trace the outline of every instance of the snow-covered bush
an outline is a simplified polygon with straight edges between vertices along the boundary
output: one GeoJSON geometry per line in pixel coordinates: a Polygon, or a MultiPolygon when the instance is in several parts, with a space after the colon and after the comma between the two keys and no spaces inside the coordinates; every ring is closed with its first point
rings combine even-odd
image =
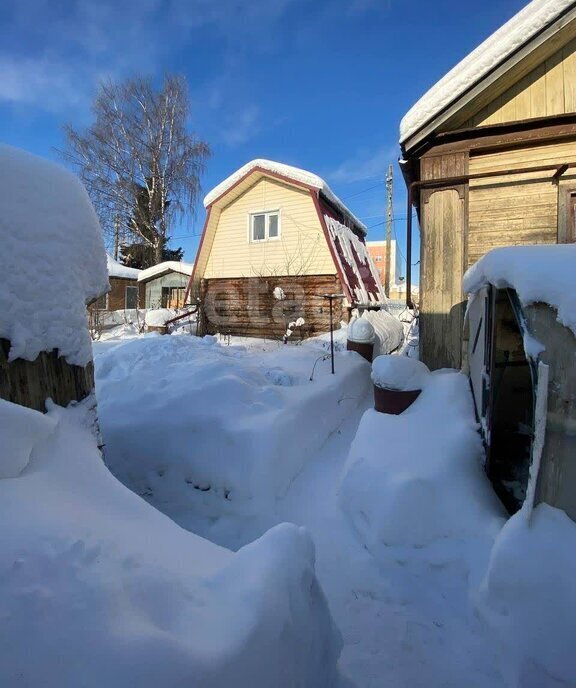
{"type": "Polygon", "coordinates": [[[84,404],[66,410],[53,406],[47,415],[5,403],[0,406],[0,428],[14,427],[14,431],[0,447],[1,465],[26,469],[16,478],[0,480],[0,686],[111,688],[180,688],[187,685],[196,688],[258,688],[333,687],[337,680],[336,664],[341,644],[315,577],[314,548],[306,531],[293,525],[281,524],[235,554],[185,531],[120,484],[105,467],[86,422],[84,404]],[[21,429],[33,430],[33,437],[22,437],[21,429]]]}

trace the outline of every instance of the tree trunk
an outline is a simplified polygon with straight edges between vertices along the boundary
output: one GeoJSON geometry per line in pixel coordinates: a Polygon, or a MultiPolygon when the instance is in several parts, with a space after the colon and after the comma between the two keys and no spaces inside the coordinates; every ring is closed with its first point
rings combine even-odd
{"type": "Polygon", "coordinates": [[[163,253],[164,249],[165,241],[164,237],[158,237],[154,247],[154,264],[160,264],[163,260],[163,253]]]}

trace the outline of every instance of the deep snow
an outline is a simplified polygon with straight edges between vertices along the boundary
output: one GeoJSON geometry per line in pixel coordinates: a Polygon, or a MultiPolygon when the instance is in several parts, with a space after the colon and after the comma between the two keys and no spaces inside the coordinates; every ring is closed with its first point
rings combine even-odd
{"type": "Polygon", "coordinates": [[[0,475],[18,475],[0,480],[0,681],[2,687],[69,688],[146,688],[194,686],[198,688],[284,688],[333,687],[337,680],[336,663],[341,644],[314,574],[314,545],[304,529],[282,523],[235,554],[182,529],[120,484],[104,466],[91,427],[93,418],[86,403],[65,410],[51,405],[47,415],[4,402],[0,407],[3,441],[0,447],[0,475]]]}
{"type": "MultiPolygon", "coordinates": [[[[576,526],[559,512],[542,506],[535,509],[532,526],[507,520],[482,471],[482,453],[466,378],[455,371],[438,371],[429,375],[422,395],[404,415],[395,418],[373,412],[370,393],[355,399],[338,420],[329,400],[347,396],[345,373],[339,379],[340,391],[331,386],[310,405],[304,381],[309,375],[312,350],[325,351],[326,337],[296,348],[258,340],[231,340],[244,348],[226,347],[212,341],[189,344],[167,343],[163,361],[154,338],[146,337],[135,342],[155,351],[152,377],[172,382],[189,377],[195,384],[186,393],[195,411],[174,403],[169,384],[163,413],[174,416],[170,432],[185,437],[193,415],[218,417],[228,428],[238,424],[253,433],[269,402],[278,411],[273,424],[260,423],[266,437],[288,410],[293,446],[310,446],[300,470],[284,489],[277,491],[267,476],[259,485],[269,487],[266,500],[259,497],[240,506],[222,497],[202,503],[202,490],[181,486],[180,459],[163,464],[173,474],[154,477],[145,496],[187,528],[233,550],[244,545],[286,520],[307,528],[316,544],[316,571],[345,644],[338,665],[356,688],[554,688],[572,685],[576,664],[570,653],[575,605],[571,546],[576,526]],[[234,386],[243,380],[242,393],[212,394],[211,384],[221,385],[223,379],[234,386]],[[309,437],[325,407],[330,418],[312,444],[309,437]],[[293,396],[271,394],[265,375],[274,367],[272,387],[292,389],[293,396]],[[301,401],[309,418],[291,415],[301,401]],[[181,351],[198,359],[193,363],[173,353],[182,345],[181,351]],[[251,406],[258,389],[268,394],[251,406]],[[192,371],[207,366],[204,377],[192,371]],[[212,410],[224,398],[222,411],[212,410]],[[285,385],[296,377],[298,385],[285,385]]],[[[98,346],[97,371],[103,382],[116,367],[145,366],[146,354],[140,350],[141,361],[127,357],[139,350],[112,342],[98,346]]],[[[133,412],[128,405],[115,410],[126,415],[121,424],[126,434],[141,432],[142,392],[149,401],[148,381],[143,392],[135,379],[132,392],[133,412]]],[[[222,454],[213,465],[214,475],[230,470],[222,454]]],[[[336,361],[337,371],[345,361],[360,357],[340,352],[336,361]]],[[[149,480],[149,460],[144,452],[141,475],[149,480]]],[[[355,373],[369,380],[370,368],[362,363],[355,373]]],[[[228,445],[227,463],[233,464],[238,453],[228,445]]],[[[131,384],[127,373],[117,377],[121,388],[131,384]]],[[[251,483],[250,471],[237,475],[246,486],[251,483]]],[[[222,428],[210,427],[211,444],[222,428]]],[[[98,393],[113,397],[117,393],[110,387],[98,393]]],[[[108,415],[104,414],[102,427],[106,438],[108,415]]],[[[337,350],[345,346],[339,333],[337,350]]]]}
{"type": "Polygon", "coordinates": [[[11,341],[10,360],[20,358],[33,361],[40,352],[56,349],[69,363],[84,366],[91,360],[90,336],[86,324],[86,303],[107,292],[109,288],[104,245],[98,220],[85,188],[76,176],[61,166],[18,149],[2,144],[0,148],[0,275],[0,337],[11,341]]]}

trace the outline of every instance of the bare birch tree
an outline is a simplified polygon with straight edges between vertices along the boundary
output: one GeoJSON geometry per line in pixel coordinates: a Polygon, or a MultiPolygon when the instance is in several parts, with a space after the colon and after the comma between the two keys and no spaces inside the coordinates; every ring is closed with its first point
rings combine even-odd
{"type": "Polygon", "coordinates": [[[124,242],[141,244],[149,249],[152,265],[161,262],[174,220],[194,211],[200,190],[200,177],[209,153],[209,146],[188,131],[189,101],[185,78],[167,74],[160,90],[155,89],[151,79],[135,78],[118,83],[110,81],[101,84],[93,106],[94,121],[86,130],[80,131],[69,124],[65,125],[66,146],[61,155],[76,169],[86,186],[99,215],[110,245],[124,242]]]}

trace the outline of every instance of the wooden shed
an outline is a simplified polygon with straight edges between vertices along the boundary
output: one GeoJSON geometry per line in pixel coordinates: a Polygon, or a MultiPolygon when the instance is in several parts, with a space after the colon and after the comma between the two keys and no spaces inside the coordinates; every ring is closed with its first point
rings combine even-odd
{"type": "Polygon", "coordinates": [[[467,313],[468,337],[468,370],[477,415],[486,449],[486,471],[498,495],[511,513],[519,509],[527,498],[534,503],[542,501],[563,510],[576,521],[576,269],[576,245],[510,247],[491,251],[465,274],[464,287],[471,296],[467,313]]]}
{"type": "Polygon", "coordinates": [[[365,244],[366,228],[333,193],[323,179],[312,173],[277,162],[259,159],[244,165],[210,192],[204,200],[207,214],[201,242],[190,283],[192,298],[201,298],[203,331],[252,336],[283,336],[290,321],[305,320],[300,333],[307,335],[328,331],[329,327],[329,306],[324,294],[341,294],[343,298],[336,300],[335,323],[347,318],[350,307],[380,307],[386,302],[381,282],[365,244]]]}
{"type": "Polygon", "coordinates": [[[565,243],[575,241],[576,167],[576,2],[567,0],[534,0],[446,75],[407,113],[401,124],[402,169],[408,188],[408,285],[411,281],[412,208],[416,208],[420,226],[420,356],[432,368],[461,366],[463,347],[464,296],[461,285],[464,271],[492,248],[508,245],[565,243]]]}
{"type": "Polygon", "coordinates": [[[144,307],[144,289],[139,289],[138,277],[140,270],[123,265],[107,254],[107,266],[110,288],[108,292],[93,303],[89,308],[101,311],[109,311],[130,310],[144,307]]]}
{"type": "Polygon", "coordinates": [[[143,306],[148,309],[169,308],[179,308],[185,305],[186,290],[194,265],[189,263],[173,261],[166,261],[139,272],[138,279],[143,306]]]}
{"type": "Polygon", "coordinates": [[[108,281],[105,251],[98,220],[85,189],[77,177],[60,166],[9,146],[0,145],[0,275],[0,399],[45,412],[47,398],[62,406],[89,396],[94,386],[91,343],[86,315],[86,306],[108,292],[108,281]]]}

